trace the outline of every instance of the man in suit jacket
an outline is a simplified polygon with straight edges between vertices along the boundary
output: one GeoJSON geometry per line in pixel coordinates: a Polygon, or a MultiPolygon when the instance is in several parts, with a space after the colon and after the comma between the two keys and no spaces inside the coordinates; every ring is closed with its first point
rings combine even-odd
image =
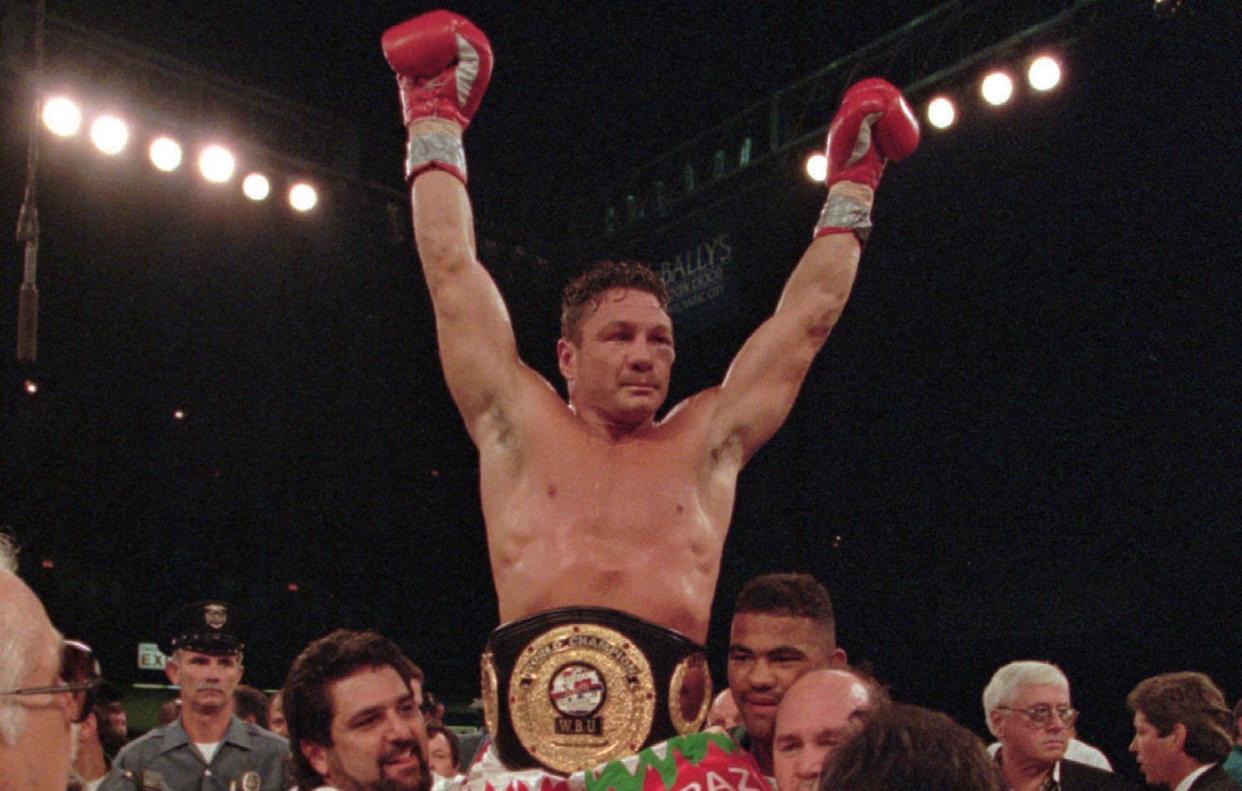
{"type": "Polygon", "coordinates": [[[1220,764],[1229,754],[1232,743],[1230,724],[1232,715],[1219,688],[1203,673],[1179,672],[1163,674],[1142,680],[1127,697],[1127,704],[1134,713],[1135,736],[1130,746],[1148,783],[1175,791],[1239,791],[1240,787],[1225,773],[1220,764]]]}
{"type": "Polygon", "coordinates": [[[988,727],[1001,744],[995,758],[1007,788],[1016,791],[1095,791],[1123,791],[1137,787],[1109,772],[1063,758],[1078,712],[1071,707],[1068,679],[1059,668],[1049,663],[1036,661],[1018,661],[1005,665],[996,672],[984,691],[983,701],[988,727]]]}

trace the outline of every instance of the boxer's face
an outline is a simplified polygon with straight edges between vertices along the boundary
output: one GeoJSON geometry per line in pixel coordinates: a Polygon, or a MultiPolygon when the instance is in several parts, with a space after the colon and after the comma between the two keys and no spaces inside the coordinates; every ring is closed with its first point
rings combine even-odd
{"type": "Polygon", "coordinates": [[[569,384],[571,400],[580,413],[593,412],[613,423],[632,424],[651,419],[666,398],[671,367],[675,356],[671,320],[653,294],[631,289],[610,289],[603,294],[599,305],[580,322],[577,341],[562,339],[558,342],[558,355],[561,371],[569,384]]]}

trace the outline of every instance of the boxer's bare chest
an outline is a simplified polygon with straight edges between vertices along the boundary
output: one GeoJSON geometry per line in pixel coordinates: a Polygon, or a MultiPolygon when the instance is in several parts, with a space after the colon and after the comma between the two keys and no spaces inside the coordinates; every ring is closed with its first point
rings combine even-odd
{"type": "Polygon", "coordinates": [[[491,559],[503,620],[559,606],[586,605],[617,607],[670,627],[697,630],[710,605],[732,506],[733,478],[713,474],[701,438],[685,428],[657,429],[640,438],[613,441],[555,424],[543,441],[532,442],[517,464],[484,460],[481,484],[491,559]]]}

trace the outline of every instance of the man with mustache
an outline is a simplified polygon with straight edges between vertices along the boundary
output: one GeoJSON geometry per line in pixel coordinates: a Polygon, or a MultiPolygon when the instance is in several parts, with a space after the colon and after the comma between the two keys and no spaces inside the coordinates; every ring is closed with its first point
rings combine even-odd
{"type": "Polygon", "coordinates": [[[340,629],[309,644],[294,661],[281,693],[293,756],[294,767],[299,789],[315,789],[325,786],[342,791],[429,791],[432,783],[425,724],[412,688],[416,667],[395,644],[376,633],[340,629]]]}
{"type": "Polygon", "coordinates": [[[242,679],[244,642],[240,639],[235,609],[225,601],[205,601],[186,606],[172,620],[160,647],[168,658],[164,670],[170,682],[180,687],[181,713],[170,725],[156,728],[121,749],[100,791],[128,791],[163,785],[174,791],[192,788],[207,791],[234,789],[282,791],[286,786],[285,758],[289,742],[259,726],[246,723],[234,715],[234,691],[242,679]]]}
{"type": "Polygon", "coordinates": [[[686,678],[707,679],[702,671],[710,614],[741,469],[783,424],[820,349],[845,308],[869,230],[872,201],[886,163],[913,154],[919,139],[918,123],[897,88],[879,78],[863,80],[846,91],[828,136],[828,196],[806,251],[794,267],[774,312],[743,344],[721,383],[692,396],[657,420],[668,394],[675,347],[668,291],[658,275],[640,262],[604,262],[572,281],[564,290],[556,357],[567,399],[519,357],[513,326],[493,278],[478,259],[462,136],[482,101],[494,62],[488,37],[467,19],[442,9],[407,20],[383,33],[382,51],[396,75],[408,142],[405,166],[418,254],[433,305],[441,363],[450,393],[479,452],[481,501],[501,622],[482,660],[483,699],[496,762],[506,768],[573,773],[702,727],[711,690],[688,688],[686,678]]]}
{"type": "Polygon", "coordinates": [[[1109,772],[1064,758],[1078,712],[1071,707],[1069,683],[1064,673],[1053,664],[1036,661],[1019,661],[1007,664],[996,672],[983,692],[983,705],[989,729],[1001,745],[995,758],[1008,789],[1015,791],[1078,791],[1082,789],[1102,789],[1106,791],[1121,791],[1138,788],[1131,783],[1109,772]]]}

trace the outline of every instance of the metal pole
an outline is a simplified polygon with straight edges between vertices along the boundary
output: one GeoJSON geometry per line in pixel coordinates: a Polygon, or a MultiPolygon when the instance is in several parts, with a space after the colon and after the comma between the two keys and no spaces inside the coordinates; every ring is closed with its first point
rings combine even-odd
{"type": "Polygon", "coordinates": [[[16,347],[18,362],[33,363],[37,362],[38,291],[36,281],[39,228],[36,194],[38,156],[38,127],[42,101],[41,92],[42,84],[45,0],[37,0],[34,37],[35,49],[34,108],[30,123],[28,154],[28,173],[24,199],[19,215],[16,234],[17,240],[25,243],[23,277],[19,292],[16,347]]]}

